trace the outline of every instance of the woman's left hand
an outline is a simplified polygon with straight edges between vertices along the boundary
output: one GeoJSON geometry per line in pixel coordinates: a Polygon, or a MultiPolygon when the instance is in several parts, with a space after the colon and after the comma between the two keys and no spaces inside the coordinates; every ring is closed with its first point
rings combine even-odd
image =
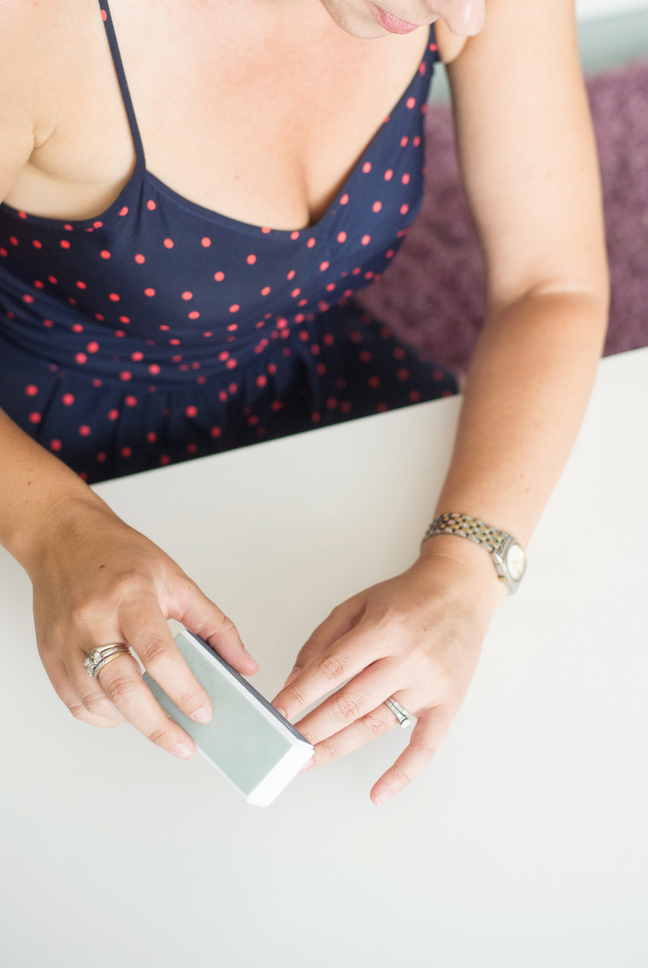
{"type": "Polygon", "coordinates": [[[471,682],[489,620],[506,594],[485,548],[454,536],[436,536],[426,542],[418,560],[402,574],[375,585],[342,603],[318,626],[298,654],[295,668],[272,704],[291,719],[332,690],[338,690],[294,725],[314,746],[314,767],[358,748],[381,733],[400,725],[385,700],[392,697],[417,718],[408,746],[371,789],[372,800],[378,804],[401,791],[429,762],[446,734],[471,682]]]}

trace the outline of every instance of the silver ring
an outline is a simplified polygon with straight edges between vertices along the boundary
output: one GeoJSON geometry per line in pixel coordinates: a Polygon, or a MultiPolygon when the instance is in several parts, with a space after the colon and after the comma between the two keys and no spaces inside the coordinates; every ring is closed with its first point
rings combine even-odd
{"type": "Polygon", "coordinates": [[[93,649],[87,656],[83,663],[86,670],[91,677],[96,677],[103,667],[112,659],[123,654],[131,654],[129,647],[122,644],[110,644],[93,649]]]}
{"type": "Polygon", "coordinates": [[[395,699],[388,699],[384,702],[391,710],[399,721],[401,728],[408,729],[414,724],[414,719],[395,699]]]}

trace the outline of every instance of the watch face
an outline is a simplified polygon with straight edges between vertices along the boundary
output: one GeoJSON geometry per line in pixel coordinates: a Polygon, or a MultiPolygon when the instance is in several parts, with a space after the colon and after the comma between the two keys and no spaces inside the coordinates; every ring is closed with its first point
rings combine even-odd
{"type": "Polygon", "coordinates": [[[513,581],[518,582],[520,581],[524,573],[526,565],[526,557],[523,549],[518,543],[513,543],[506,552],[506,566],[513,581]]]}

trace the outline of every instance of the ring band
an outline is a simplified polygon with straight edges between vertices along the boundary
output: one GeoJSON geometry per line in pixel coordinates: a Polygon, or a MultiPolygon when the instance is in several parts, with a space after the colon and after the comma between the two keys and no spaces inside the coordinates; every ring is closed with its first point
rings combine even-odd
{"type": "Polygon", "coordinates": [[[112,644],[100,647],[94,649],[89,653],[84,661],[84,666],[89,675],[96,678],[98,674],[109,661],[121,655],[131,654],[129,647],[122,644],[112,644]]]}
{"type": "Polygon", "coordinates": [[[391,710],[397,718],[401,728],[408,729],[412,726],[414,721],[412,716],[394,699],[388,699],[384,702],[391,710]]]}

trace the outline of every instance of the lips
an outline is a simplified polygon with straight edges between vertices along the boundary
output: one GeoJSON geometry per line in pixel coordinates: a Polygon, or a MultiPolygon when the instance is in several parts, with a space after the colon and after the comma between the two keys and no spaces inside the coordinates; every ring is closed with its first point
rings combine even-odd
{"type": "Polygon", "coordinates": [[[417,29],[421,25],[412,24],[398,18],[379,7],[370,1],[368,5],[377,22],[386,30],[391,33],[398,34],[407,34],[417,29]]]}

